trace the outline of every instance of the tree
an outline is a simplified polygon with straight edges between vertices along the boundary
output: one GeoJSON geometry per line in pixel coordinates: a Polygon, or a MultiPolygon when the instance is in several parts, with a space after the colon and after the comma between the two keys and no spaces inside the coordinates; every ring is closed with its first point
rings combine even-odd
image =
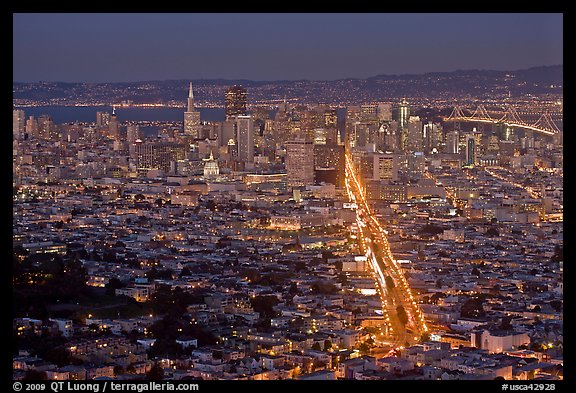
{"type": "Polygon", "coordinates": [[[148,371],[146,375],[146,379],[152,381],[159,381],[163,380],[164,376],[164,371],[161,365],[157,362],[155,362],[151,368],[150,371],[148,371]]]}
{"type": "Polygon", "coordinates": [[[214,212],[215,211],[217,206],[215,202],[213,200],[209,200],[206,204],[206,209],[210,210],[214,212]]]}
{"type": "Polygon", "coordinates": [[[549,302],[550,306],[557,312],[561,312],[562,310],[562,301],[558,300],[553,300],[549,302]]]}
{"type": "Polygon", "coordinates": [[[276,316],[276,312],[274,311],[273,307],[277,305],[279,302],[278,298],[274,295],[260,295],[250,299],[251,304],[255,312],[259,312],[261,317],[271,318],[276,316]]]}
{"type": "Polygon", "coordinates": [[[408,321],[408,317],[404,308],[402,305],[400,305],[396,307],[396,313],[397,311],[398,318],[403,325],[406,325],[408,321]]]}
{"type": "Polygon", "coordinates": [[[467,318],[480,318],[485,316],[485,312],[483,306],[483,300],[477,297],[468,298],[464,303],[461,308],[461,316],[467,318]]]}
{"type": "Polygon", "coordinates": [[[385,277],[385,281],[387,288],[391,289],[396,287],[395,286],[393,279],[390,276],[386,275],[385,277]]]}
{"type": "Polygon", "coordinates": [[[117,278],[114,277],[109,279],[109,281],[106,285],[106,294],[109,295],[115,295],[115,291],[116,289],[120,289],[124,287],[124,284],[117,278]]]}
{"type": "Polygon", "coordinates": [[[38,371],[34,369],[30,369],[26,371],[24,376],[22,380],[25,381],[33,381],[44,380],[48,380],[48,378],[46,372],[42,371],[38,371]]]}
{"type": "Polygon", "coordinates": [[[185,276],[190,276],[192,274],[189,268],[185,266],[181,270],[179,276],[181,278],[185,276]]]}
{"type": "Polygon", "coordinates": [[[123,366],[119,365],[115,365],[113,369],[114,375],[116,375],[120,374],[124,372],[124,370],[123,366]]]}
{"type": "Polygon", "coordinates": [[[478,277],[480,276],[480,272],[478,268],[476,267],[474,267],[471,272],[471,274],[476,276],[478,277]]]}
{"type": "Polygon", "coordinates": [[[367,354],[369,353],[371,348],[370,347],[366,342],[363,342],[358,348],[361,353],[363,354],[367,354]]]}
{"type": "Polygon", "coordinates": [[[488,229],[485,234],[488,237],[494,237],[499,236],[499,233],[497,229],[493,227],[492,227],[488,229]]]}
{"type": "Polygon", "coordinates": [[[319,342],[315,342],[312,346],[311,348],[312,350],[321,351],[321,347],[319,342]]]}
{"type": "Polygon", "coordinates": [[[554,253],[551,258],[551,261],[556,263],[562,261],[563,261],[563,246],[556,244],[554,248],[554,253]]]}
{"type": "Polygon", "coordinates": [[[298,294],[297,282],[292,282],[289,287],[288,292],[290,295],[294,295],[298,294]]]}
{"type": "Polygon", "coordinates": [[[504,317],[503,317],[500,324],[499,329],[504,330],[512,330],[513,328],[512,323],[511,325],[512,317],[510,316],[506,316],[504,317]]]}
{"type": "Polygon", "coordinates": [[[327,339],[326,339],[324,343],[324,351],[328,351],[332,348],[332,344],[331,340],[327,339]]]}

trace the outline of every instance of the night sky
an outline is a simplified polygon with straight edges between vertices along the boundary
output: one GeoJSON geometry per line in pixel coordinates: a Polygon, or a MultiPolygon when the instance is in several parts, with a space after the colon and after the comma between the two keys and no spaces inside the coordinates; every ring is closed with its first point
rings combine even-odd
{"type": "Polygon", "coordinates": [[[332,80],[350,77],[363,78],[381,74],[400,74],[451,71],[463,69],[517,70],[543,65],[563,64],[563,14],[557,13],[383,14],[335,13],[217,14],[122,14],[24,13],[13,15],[13,81],[111,82],[156,80],[217,78],[263,80],[332,80]]]}

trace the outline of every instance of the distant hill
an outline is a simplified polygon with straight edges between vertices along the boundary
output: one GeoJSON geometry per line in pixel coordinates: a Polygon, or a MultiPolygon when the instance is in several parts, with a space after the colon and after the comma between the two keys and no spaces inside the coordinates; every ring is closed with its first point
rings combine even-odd
{"type": "Polygon", "coordinates": [[[213,79],[153,81],[113,83],[67,83],[61,82],[13,83],[13,101],[15,105],[30,103],[49,105],[67,105],[82,103],[89,105],[118,103],[124,100],[131,100],[135,103],[168,103],[185,105],[189,82],[193,82],[196,101],[201,105],[223,105],[225,89],[229,86],[237,84],[247,88],[249,102],[257,102],[297,98],[299,102],[309,103],[322,102],[349,104],[371,101],[381,101],[396,100],[402,97],[421,99],[427,97],[439,99],[462,98],[493,99],[505,96],[520,97],[527,95],[562,94],[563,84],[563,65],[534,67],[529,69],[510,71],[478,70],[459,70],[451,72],[437,72],[421,74],[387,75],[379,75],[364,79],[355,79],[351,78],[329,81],[298,80],[262,81],[213,79]]]}

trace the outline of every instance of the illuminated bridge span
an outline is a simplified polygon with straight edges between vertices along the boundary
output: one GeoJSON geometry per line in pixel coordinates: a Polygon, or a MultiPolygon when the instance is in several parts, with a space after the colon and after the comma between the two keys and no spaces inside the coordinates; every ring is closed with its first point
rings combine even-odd
{"type": "Polygon", "coordinates": [[[508,105],[508,108],[504,115],[499,118],[495,118],[490,115],[483,105],[479,105],[476,109],[470,116],[466,116],[462,107],[456,106],[448,117],[444,118],[444,121],[449,122],[474,122],[498,124],[505,124],[511,127],[515,127],[522,128],[548,135],[554,135],[561,132],[548,112],[544,113],[540,117],[535,123],[531,124],[521,119],[514,107],[508,105]]]}

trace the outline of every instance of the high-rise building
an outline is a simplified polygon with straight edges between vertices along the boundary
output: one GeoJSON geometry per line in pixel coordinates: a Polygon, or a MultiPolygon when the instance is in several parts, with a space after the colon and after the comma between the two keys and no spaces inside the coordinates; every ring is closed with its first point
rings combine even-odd
{"type": "Polygon", "coordinates": [[[235,85],[226,90],[225,97],[225,110],[226,118],[237,116],[247,116],[247,93],[246,89],[239,85],[235,85]]]}
{"type": "Polygon", "coordinates": [[[336,128],[338,119],[336,109],[326,109],[324,112],[324,126],[328,128],[332,127],[336,128]]]}
{"type": "Polygon", "coordinates": [[[96,126],[100,128],[104,128],[108,127],[110,120],[110,113],[108,112],[102,112],[100,111],[96,113],[96,126]]]}
{"type": "Polygon", "coordinates": [[[398,128],[401,129],[407,128],[410,116],[410,108],[408,102],[405,97],[403,98],[400,103],[398,114],[398,128]]]}
{"type": "Polygon", "coordinates": [[[313,141],[305,138],[298,137],[294,139],[286,142],[286,159],[285,163],[287,174],[287,179],[288,187],[297,187],[314,184],[314,148],[313,141]]]}
{"type": "Polygon", "coordinates": [[[127,142],[130,144],[134,144],[138,139],[142,139],[142,134],[140,129],[138,125],[128,125],[127,128],[127,142]]]}
{"type": "Polygon", "coordinates": [[[118,121],[117,116],[115,113],[115,108],[113,108],[113,111],[108,125],[108,129],[109,135],[112,139],[116,140],[120,140],[120,126],[118,121]]]}
{"type": "Polygon", "coordinates": [[[141,141],[135,143],[134,156],[137,169],[140,171],[155,169],[159,169],[168,172],[171,167],[171,162],[185,159],[186,148],[184,144],[180,144],[171,142],[139,142],[141,141]]]}
{"type": "Polygon", "coordinates": [[[195,111],[194,100],[192,82],[190,82],[188,99],[187,100],[187,110],[184,114],[184,134],[188,136],[192,136],[194,138],[200,138],[200,112],[196,110],[195,111]]]}
{"type": "Polygon", "coordinates": [[[339,187],[344,186],[345,172],[345,149],[344,145],[330,144],[316,144],[314,147],[314,161],[315,177],[317,181],[324,181],[332,183],[339,187]]]}
{"type": "Polygon", "coordinates": [[[442,129],[441,125],[437,123],[432,123],[431,121],[423,126],[423,132],[424,150],[428,152],[435,150],[437,152],[439,151],[442,144],[442,129]]]}
{"type": "Polygon", "coordinates": [[[398,170],[399,169],[398,160],[395,155],[391,154],[386,154],[378,153],[373,156],[374,163],[373,164],[373,180],[398,181],[398,170]]]}
{"type": "Polygon", "coordinates": [[[25,131],[30,137],[37,137],[38,131],[38,120],[33,117],[35,116],[31,116],[26,120],[25,131]]]}
{"type": "Polygon", "coordinates": [[[43,139],[51,139],[53,135],[57,128],[51,117],[47,115],[41,115],[38,119],[38,136],[43,139]]]}
{"type": "Polygon", "coordinates": [[[420,177],[424,174],[425,168],[425,157],[422,151],[414,152],[408,156],[408,166],[407,170],[410,175],[416,177],[420,177]]]}
{"type": "Polygon", "coordinates": [[[468,166],[474,166],[475,164],[477,154],[476,153],[476,140],[473,135],[467,135],[466,138],[466,154],[465,165],[468,166]]]}
{"type": "Polygon", "coordinates": [[[25,116],[25,112],[22,110],[15,110],[17,109],[13,110],[13,139],[22,139],[22,135],[24,134],[25,130],[26,121],[25,116]]]}
{"type": "Polygon", "coordinates": [[[254,126],[252,116],[238,115],[236,118],[235,136],[237,151],[237,159],[245,163],[254,162],[254,126]]]}
{"type": "Polygon", "coordinates": [[[390,122],[392,119],[392,108],[391,104],[387,103],[378,103],[377,106],[377,114],[378,120],[390,122]]]}
{"type": "Polygon", "coordinates": [[[399,135],[399,146],[400,150],[404,151],[408,149],[409,129],[410,108],[407,101],[404,97],[400,103],[397,116],[399,135]]]}
{"type": "Polygon", "coordinates": [[[410,116],[408,123],[408,131],[406,145],[406,150],[410,152],[423,151],[423,143],[422,122],[418,116],[410,116]]]}
{"type": "Polygon", "coordinates": [[[452,130],[446,134],[446,153],[454,154],[458,154],[459,152],[459,134],[458,130],[452,130]]]}

